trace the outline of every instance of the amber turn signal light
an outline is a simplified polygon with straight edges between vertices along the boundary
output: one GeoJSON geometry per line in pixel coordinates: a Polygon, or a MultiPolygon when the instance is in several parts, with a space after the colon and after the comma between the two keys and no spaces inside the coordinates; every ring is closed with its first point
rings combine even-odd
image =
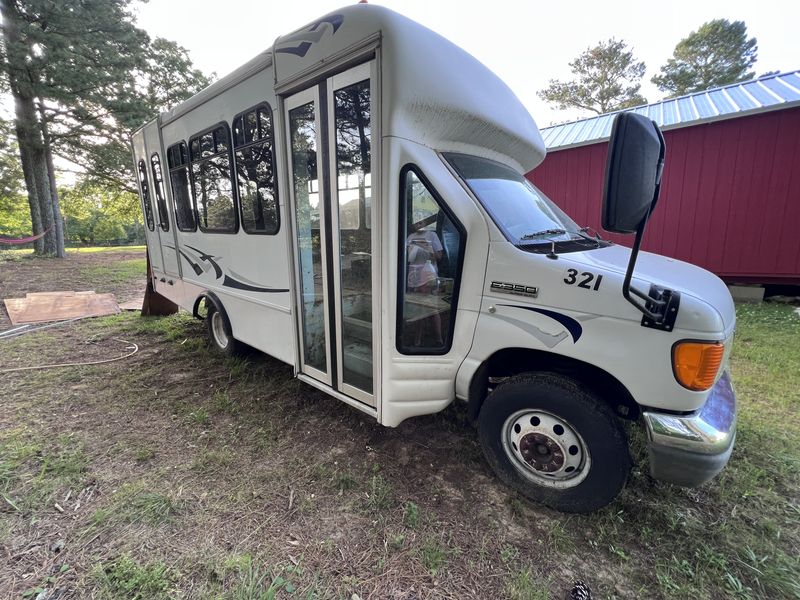
{"type": "Polygon", "coordinates": [[[705,391],[713,385],[724,355],[724,345],[717,342],[684,341],[676,343],[673,347],[672,357],[674,374],[677,381],[683,386],[694,391],[705,391]]]}

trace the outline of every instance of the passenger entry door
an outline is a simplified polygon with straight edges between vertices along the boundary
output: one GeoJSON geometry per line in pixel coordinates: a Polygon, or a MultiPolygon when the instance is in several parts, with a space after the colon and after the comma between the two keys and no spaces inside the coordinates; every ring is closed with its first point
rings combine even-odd
{"type": "Polygon", "coordinates": [[[374,107],[374,60],[327,79],[286,99],[284,105],[290,174],[296,272],[301,371],[351,398],[371,407],[377,406],[378,326],[380,300],[377,273],[377,205],[373,194],[378,188],[372,166],[377,163],[373,146],[373,123],[377,123],[374,107]]]}

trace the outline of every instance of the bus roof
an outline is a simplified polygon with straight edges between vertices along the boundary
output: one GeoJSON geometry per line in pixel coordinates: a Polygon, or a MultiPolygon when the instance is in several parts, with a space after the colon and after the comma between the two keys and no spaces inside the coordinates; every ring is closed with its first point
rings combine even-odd
{"type": "Polygon", "coordinates": [[[381,63],[381,117],[382,135],[411,139],[437,150],[465,152],[514,163],[520,172],[529,172],[545,158],[545,147],[537,126],[525,107],[503,81],[470,54],[431,30],[389,9],[371,4],[354,4],[328,14],[300,29],[278,38],[272,47],[192,97],[161,115],[162,124],[173,121],[245,79],[269,67],[273,69],[275,86],[278,91],[288,91],[292,84],[321,69],[335,58],[344,56],[371,40],[380,45],[381,63]]]}

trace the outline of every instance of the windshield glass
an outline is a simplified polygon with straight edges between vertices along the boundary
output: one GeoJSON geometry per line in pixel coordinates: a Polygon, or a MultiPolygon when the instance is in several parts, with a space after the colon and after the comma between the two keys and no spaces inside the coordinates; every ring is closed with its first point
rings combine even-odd
{"type": "Polygon", "coordinates": [[[509,167],[495,161],[463,154],[448,153],[443,155],[463,179],[488,212],[510,242],[518,245],[548,243],[554,240],[569,240],[581,235],[577,224],[525,178],[509,167]]]}

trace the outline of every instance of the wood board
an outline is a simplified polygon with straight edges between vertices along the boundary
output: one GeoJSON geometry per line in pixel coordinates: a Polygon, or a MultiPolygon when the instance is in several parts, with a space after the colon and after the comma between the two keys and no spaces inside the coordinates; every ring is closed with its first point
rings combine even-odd
{"type": "Polygon", "coordinates": [[[56,321],[83,317],[109,315],[119,313],[120,309],[112,293],[97,294],[93,291],[63,291],[61,292],[46,292],[28,293],[25,298],[10,298],[4,299],[5,305],[11,321],[13,325],[56,321]]]}

